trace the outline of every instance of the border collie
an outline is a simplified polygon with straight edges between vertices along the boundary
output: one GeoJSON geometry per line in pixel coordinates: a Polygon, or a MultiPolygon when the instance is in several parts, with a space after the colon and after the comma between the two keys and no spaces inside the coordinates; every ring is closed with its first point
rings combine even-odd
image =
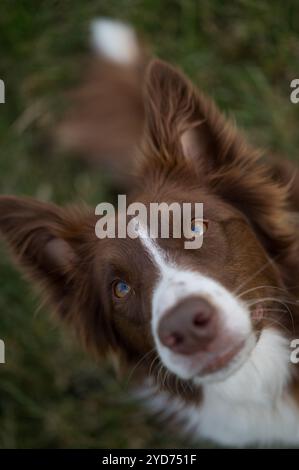
{"type": "MultiPolygon", "coordinates": [[[[198,250],[184,250],[184,237],[154,238],[141,235],[147,227],[139,227],[136,238],[98,239],[95,234],[96,217],[93,208],[72,206],[63,208],[27,197],[0,196],[0,232],[7,243],[17,265],[33,283],[42,287],[42,295],[62,320],[73,327],[86,347],[99,357],[110,355],[116,356],[119,368],[136,368],[142,396],[154,410],[176,418],[195,440],[205,438],[229,446],[268,445],[276,443],[299,444],[299,368],[291,360],[291,342],[299,337],[299,313],[298,306],[299,280],[298,189],[299,178],[288,178],[289,170],[277,170],[280,163],[265,160],[261,152],[250,147],[241,134],[221,113],[210,99],[196,89],[181,72],[161,60],[151,60],[144,68],[142,83],[142,112],[143,132],[134,181],[128,196],[131,202],[142,202],[147,208],[152,203],[204,203],[204,220],[193,219],[191,230],[201,221],[203,244],[198,250]]],[[[133,35],[117,24],[102,25],[95,25],[95,40],[119,66],[129,69],[138,58],[133,35]],[[132,54],[115,47],[106,38],[118,35],[131,47],[132,54]]],[[[94,106],[101,108],[102,102],[93,102],[94,106]]]]}

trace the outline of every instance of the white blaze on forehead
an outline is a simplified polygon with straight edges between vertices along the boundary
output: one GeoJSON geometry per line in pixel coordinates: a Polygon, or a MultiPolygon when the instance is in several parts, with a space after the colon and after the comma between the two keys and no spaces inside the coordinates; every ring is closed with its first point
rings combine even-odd
{"type": "Polygon", "coordinates": [[[137,61],[139,56],[139,49],[136,35],[133,29],[124,23],[110,19],[101,18],[103,19],[94,20],[91,24],[91,37],[92,45],[97,52],[112,61],[120,64],[121,65],[129,65],[137,61]]]}
{"type": "Polygon", "coordinates": [[[136,230],[138,237],[149,255],[154,263],[159,269],[162,273],[171,268],[170,267],[167,261],[167,256],[165,251],[160,247],[158,245],[154,240],[154,239],[150,237],[149,230],[147,227],[140,223],[138,223],[136,230]]]}

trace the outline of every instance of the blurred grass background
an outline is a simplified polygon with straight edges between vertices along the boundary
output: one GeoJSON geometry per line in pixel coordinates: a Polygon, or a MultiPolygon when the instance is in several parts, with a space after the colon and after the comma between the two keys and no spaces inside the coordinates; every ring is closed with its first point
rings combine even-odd
{"type": "MultiPolygon", "coordinates": [[[[107,16],[126,20],[134,25],[156,55],[181,66],[198,85],[215,98],[220,107],[235,116],[239,125],[245,129],[250,141],[295,159],[298,155],[299,139],[299,106],[290,103],[290,80],[299,77],[299,9],[297,0],[287,0],[283,2],[240,0],[230,2],[221,0],[66,0],[2,0],[0,16],[0,77],[6,83],[6,103],[0,106],[0,193],[23,194],[59,203],[80,200],[93,204],[109,198],[110,183],[103,174],[92,171],[81,161],[57,151],[47,136],[47,129],[52,126],[60,107],[63,94],[80,76],[81,60],[88,50],[88,24],[95,16],[107,16]]],[[[58,330],[45,311],[35,314],[38,302],[11,264],[2,245],[0,249],[0,336],[6,343],[6,364],[0,366],[0,448],[78,447],[83,448],[116,447],[175,447],[187,444],[145,414],[137,404],[129,400],[126,382],[118,383],[107,364],[97,365],[85,355],[72,337],[58,330]]]]}

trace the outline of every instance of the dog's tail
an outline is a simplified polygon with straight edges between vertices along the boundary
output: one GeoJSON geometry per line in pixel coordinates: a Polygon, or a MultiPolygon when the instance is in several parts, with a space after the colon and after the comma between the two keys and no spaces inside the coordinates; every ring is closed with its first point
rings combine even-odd
{"type": "Polygon", "coordinates": [[[138,39],[133,29],[126,24],[108,19],[98,19],[91,24],[91,41],[94,54],[87,62],[84,73],[83,84],[75,90],[68,94],[69,108],[62,120],[58,125],[56,135],[60,144],[65,148],[78,153],[92,164],[99,165],[108,171],[115,182],[127,185],[130,178],[135,152],[142,135],[144,119],[143,96],[142,98],[143,79],[147,63],[147,54],[138,39]]]}

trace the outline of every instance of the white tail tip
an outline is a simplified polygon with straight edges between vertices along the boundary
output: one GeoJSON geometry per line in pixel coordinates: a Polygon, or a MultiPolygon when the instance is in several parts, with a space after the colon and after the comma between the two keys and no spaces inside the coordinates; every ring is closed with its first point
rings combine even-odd
{"type": "Polygon", "coordinates": [[[91,23],[92,45],[97,53],[104,56],[111,61],[124,65],[132,64],[138,60],[139,50],[137,38],[134,30],[126,24],[115,20],[102,18],[102,19],[95,20],[91,23]]]}

